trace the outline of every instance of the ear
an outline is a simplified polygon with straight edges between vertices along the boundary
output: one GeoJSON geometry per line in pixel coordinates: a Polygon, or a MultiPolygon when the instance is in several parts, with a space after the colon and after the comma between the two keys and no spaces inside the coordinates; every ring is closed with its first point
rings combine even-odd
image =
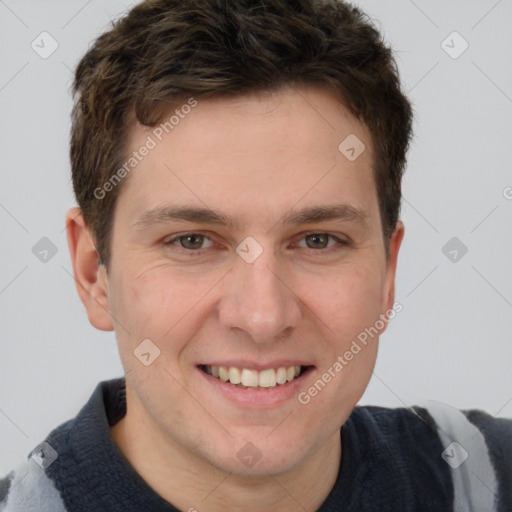
{"type": "MultiPolygon", "coordinates": [[[[386,269],[386,273],[381,314],[385,315],[387,311],[392,310],[395,299],[395,279],[398,255],[405,231],[404,225],[401,221],[397,221],[394,231],[390,238],[389,245],[389,251],[386,269]]],[[[387,329],[387,321],[385,327],[381,330],[381,334],[387,329]]]]}
{"type": "Polygon", "coordinates": [[[80,208],[76,207],[69,210],[66,216],[66,223],[67,237],[71,258],[75,282],[79,296],[86,309],[89,320],[93,326],[100,330],[109,331],[115,329],[109,312],[108,295],[108,285],[105,266],[99,264],[99,256],[96,250],[93,238],[85,222],[80,208]]]}

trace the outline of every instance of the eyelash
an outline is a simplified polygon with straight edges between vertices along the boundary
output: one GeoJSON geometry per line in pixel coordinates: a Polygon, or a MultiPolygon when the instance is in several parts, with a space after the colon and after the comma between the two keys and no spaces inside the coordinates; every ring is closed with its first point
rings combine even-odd
{"type": "MultiPolygon", "coordinates": [[[[337,245],[331,247],[315,249],[306,247],[304,248],[322,255],[328,255],[345,247],[350,245],[350,242],[342,239],[330,233],[312,231],[314,232],[309,232],[303,235],[300,240],[302,240],[309,236],[316,235],[328,236],[328,244],[330,239],[336,240],[337,245]]],[[[176,244],[177,251],[187,253],[192,257],[201,255],[204,250],[209,249],[189,249],[182,247],[177,243],[180,239],[188,236],[197,235],[201,236],[205,239],[212,241],[210,237],[202,233],[196,232],[188,232],[173,236],[174,237],[163,240],[164,246],[168,247],[176,244]]]]}

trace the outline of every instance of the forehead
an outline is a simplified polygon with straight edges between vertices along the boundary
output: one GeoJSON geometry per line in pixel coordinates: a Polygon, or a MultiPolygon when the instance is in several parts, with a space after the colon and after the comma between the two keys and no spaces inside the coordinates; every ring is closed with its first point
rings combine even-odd
{"type": "Polygon", "coordinates": [[[338,99],[325,89],[313,87],[292,88],[287,87],[275,92],[259,93],[235,97],[185,100],[182,105],[176,105],[164,116],[162,124],[152,127],[134,124],[130,131],[128,157],[149,146],[128,175],[117,203],[131,217],[173,201],[224,211],[237,211],[242,217],[260,214],[260,218],[279,215],[300,202],[300,206],[346,203],[375,215],[376,193],[373,176],[373,151],[369,132],[364,124],[353,117],[338,99]]]}

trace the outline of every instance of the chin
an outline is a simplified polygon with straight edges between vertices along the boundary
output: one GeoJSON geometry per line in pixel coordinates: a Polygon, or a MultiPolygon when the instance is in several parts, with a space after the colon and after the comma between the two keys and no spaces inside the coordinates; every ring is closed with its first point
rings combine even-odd
{"type": "MultiPolygon", "coordinates": [[[[243,435],[231,437],[222,451],[215,450],[203,456],[214,466],[226,472],[241,476],[260,477],[276,476],[292,471],[302,463],[308,452],[307,447],[303,446],[299,438],[295,439],[288,436],[284,439],[277,436],[271,441],[267,430],[264,434],[243,435]]],[[[305,435],[302,439],[312,439],[305,435]]],[[[314,450],[311,445],[310,450],[314,450]]]]}

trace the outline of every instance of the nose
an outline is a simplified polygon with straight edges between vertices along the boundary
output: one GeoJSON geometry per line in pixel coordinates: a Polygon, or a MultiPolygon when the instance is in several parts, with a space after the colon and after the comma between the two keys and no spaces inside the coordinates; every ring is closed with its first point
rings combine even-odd
{"type": "Polygon", "coordinates": [[[254,343],[273,343],[290,335],[299,324],[302,317],[301,305],[300,300],[293,291],[293,284],[288,274],[281,268],[277,266],[275,258],[271,250],[265,250],[253,263],[248,263],[241,258],[237,258],[231,271],[226,276],[224,286],[224,292],[219,304],[219,319],[224,327],[231,330],[244,331],[254,343]]]}

